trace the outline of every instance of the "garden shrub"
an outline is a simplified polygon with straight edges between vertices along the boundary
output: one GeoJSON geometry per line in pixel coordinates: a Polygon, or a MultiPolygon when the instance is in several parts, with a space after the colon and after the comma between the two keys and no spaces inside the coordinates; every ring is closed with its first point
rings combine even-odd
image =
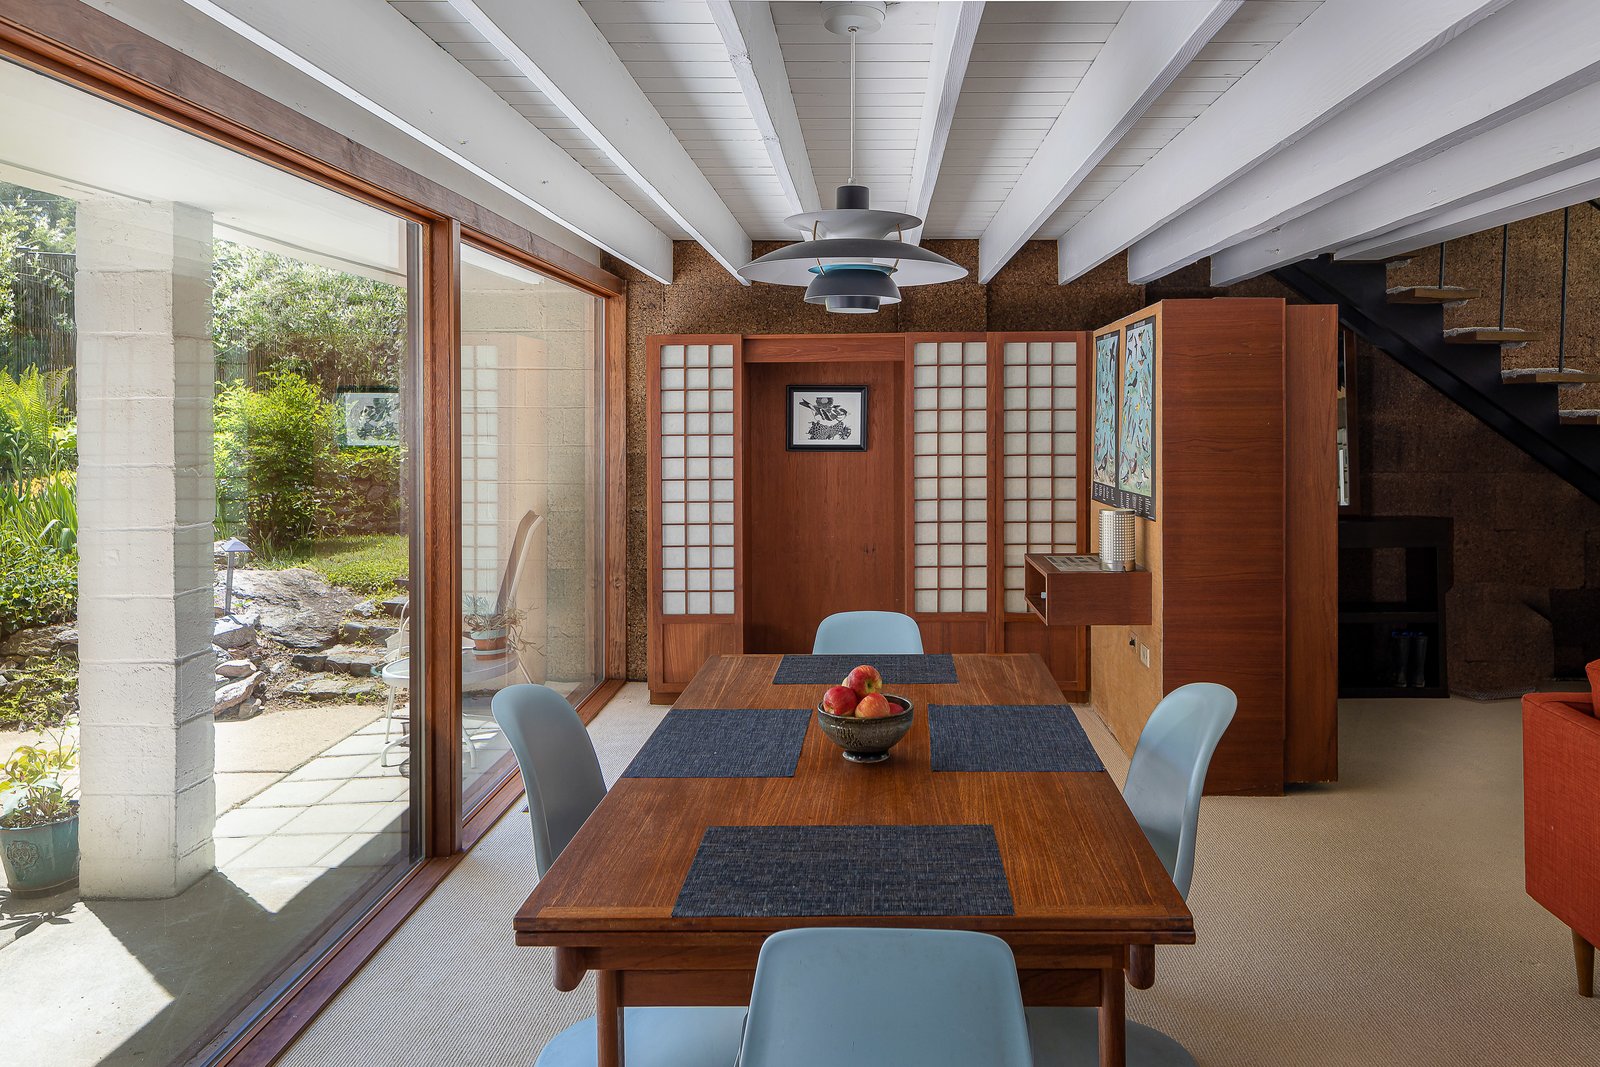
{"type": "Polygon", "coordinates": [[[292,371],[262,374],[263,388],[253,389],[241,382],[227,386],[217,395],[215,421],[216,473],[219,497],[243,502],[247,538],[258,555],[269,558],[307,545],[315,534],[322,504],[317,481],[333,455],[337,430],[337,407],[323,398],[319,387],[292,371]]]}
{"type": "Polygon", "coordinates": [[[334,452],[322,480],[326,504],[317,535],[324,538],[355,534],[396,532],[404,528],[406,495],[403,483],[405,450],[401,447],[340,448],[334,452]]]}
{"type": "Polygon", "coordinates": [[[0,544],[0,638],[28,628],[71,620],[75,616],[77,593],[77,557],[75,553],[61,553],[47,548],[0,544]]]}

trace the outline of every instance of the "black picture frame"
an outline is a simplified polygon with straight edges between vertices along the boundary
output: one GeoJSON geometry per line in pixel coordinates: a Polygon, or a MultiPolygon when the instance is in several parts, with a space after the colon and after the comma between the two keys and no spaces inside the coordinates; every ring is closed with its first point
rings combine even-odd
{"type": "Polygon", "coordinates": [[[869,388],[865,385],[788,385],[786,396],[786,447],[787,451],[864,452],[868,447],[869,388]],[[795,418],[802,407],[813,413],[795,418]]]}

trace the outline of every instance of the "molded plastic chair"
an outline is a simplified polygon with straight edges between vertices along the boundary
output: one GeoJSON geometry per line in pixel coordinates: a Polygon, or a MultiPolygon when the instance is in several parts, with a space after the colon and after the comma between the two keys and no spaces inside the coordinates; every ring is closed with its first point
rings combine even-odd
{"type": "Polygon", "coordinates": [[[823,620],[817,628],[812,654],[922,654],[924,650],[918,625],[911,617],[897,612],[875,611],[854,611],[833,614],[823,620]]]}
{"type": "MultiPolygon", "coordinates": [[[[1191,683],[1174,690],[1158,704],[1141,733],[1123,790],[1126,802],[1182,895],[1187,896],[1192,883],[1200,804],[1208,767],[1217,746],[1236,712],[1237,698],[1228,687],[1212,683],[1191,683]]],[[[1032,1008],[1027,1013],[1038,1066],[1094,1062],[1098,1054],[1098,1021],[1095,1008],[1032,1008]]],[[[1126,1060],[1129,1067],[1194,1067],[1194,1058],[1176,1040],[1153,1028],[1128,1022],[1126,1060]]]]}
{"type": "MultiPolygon", "coordinates": [[[[576,711],[560,694],[541,684],[518,684],[503,689],[493,697],[491,708],[515,755],[526,789],[538,876],[542,878],[604,796],[606,787],[591,739],[576,711]]],[[[624,1020],[625,1059],[633,1067],[708,1067],[734,1064],[745,1013],[743,1008],[626,1008],[624,1020]]],[[[541,1052],[535,1067],[592,1067],[597,1061],[597,1023],[593,1016],[559,1033],[541,1052]]]]}
{"type": "Polygon", "coordinates": [[[739,1057],[739,1067],[972,1067],[1030,1067],[1032,1061],[1015,960],[1007,943],[990,935],[966,931],[856,928],[806,928],[781,931],[765,940],[758,959],[743,1045],[739,1057]]]}

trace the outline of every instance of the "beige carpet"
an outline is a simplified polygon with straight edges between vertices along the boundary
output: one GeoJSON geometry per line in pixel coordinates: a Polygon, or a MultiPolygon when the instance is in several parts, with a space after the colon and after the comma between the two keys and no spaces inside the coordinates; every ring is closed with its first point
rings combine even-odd
{"type": "MultiPolygon", "coordinates": [[[[1522,888],[1520,722],[1517,702],[1445,701],[1347,701],[1341,711],[1343,782],[1277,799],[1211,798],[1205,802],[1194,892],[1199,944],[1159,952],[1155,988],[1130,992],[1130,1014],[1178,1036],[1204,1065],[1250,1067],[1484,1064],[1553,1067],[1600,1064],[1600,1001],[1576,997],[1567,930],[1525,896],[1522,888]]],[[[508,919],[532,885],[530,832],[519,804],[488,836],[279,1061],[294,1065],[466,1063],[530,1067],[548,1035],[592,1011],[591,988],[560,995],[551,987],[548,951],[513,948],[508,919]]],[[[643,704],[643,687],[630,685],[592,727],[608,777],[616,775],[662,713],[643,704]]],[[[1127,763],[1098,722],[1086,720],[1097,748],[1119,778],[1127,763]]]]}

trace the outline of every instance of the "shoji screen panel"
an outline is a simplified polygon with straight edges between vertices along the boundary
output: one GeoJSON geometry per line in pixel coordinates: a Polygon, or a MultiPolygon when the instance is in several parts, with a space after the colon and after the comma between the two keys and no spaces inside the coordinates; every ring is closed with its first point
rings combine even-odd
{"type": "Polygon", "coordinates": [[[1085,472],[1079,441],[1079,362],[1088,344],[1088,334],[1073,332],[989,334],[991,375],[996,383],[990,417],[995,425],[994,486],[995,534],[992,545],[995,572],[994,647],[1007,652],[1039,654],[1069,700],[1086,699],[1088,687],[1086,627],[1046,627],[1028,610],[1023,599],[1023,554],[1032,551],[1074,553],[1087,550],[1085,472]]]}
{"type": "Polygon", "coordinates": [[[1024,614],[1024,554],[1031,552],[1075,553],[1081,544],[1077,376],[1080,346],[1077,340],[1044,339],[1004,334],[997,337],[999,352],[999,499],[1003,609],[1008,614],[1024,614]]]}
{"type": "Polygon", "coordinates": [[[649,344],[650,424],[649,514],[651,527],[649,680],[653,691],[672,693],[690,680],[672,662],[701,662],[701,652],[738,651],[737,566],[738,425],[736,408],[739,337],[653,337],[649,344]],[[684,656],[667,655],[667,648],[681,649],[684,656]]]}
{"type": "Polygon", "coordinates": [[[989,612],[989,465],[989,376],[987,343],[982,334],[953,339],[911,338],[911,422],[912,516],[911,605],[915,615],[982,614],[989,612]]]}

